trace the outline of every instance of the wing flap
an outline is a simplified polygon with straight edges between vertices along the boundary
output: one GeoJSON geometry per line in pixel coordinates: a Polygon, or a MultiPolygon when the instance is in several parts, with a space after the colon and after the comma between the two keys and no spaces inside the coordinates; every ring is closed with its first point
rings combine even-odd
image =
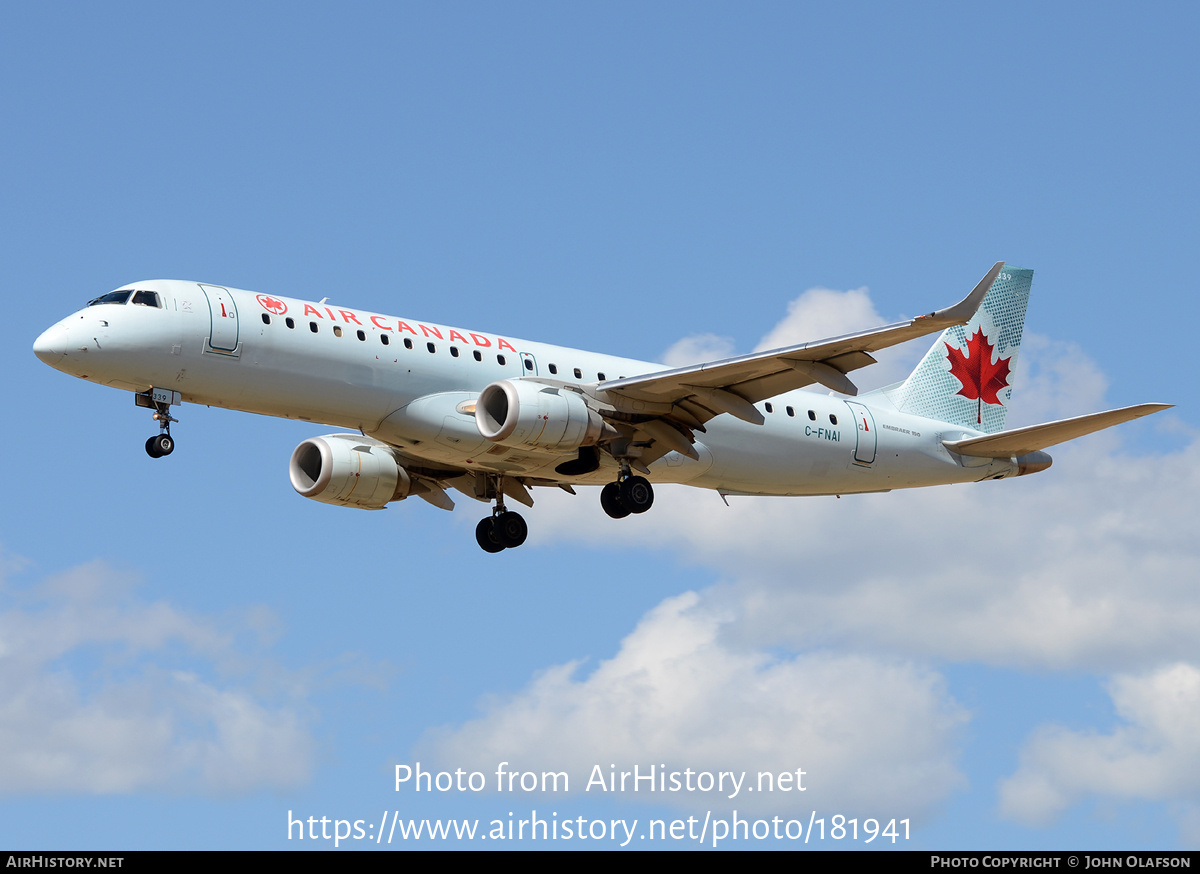
{"type": "Polygon", "coordinates": [[[1017,457],[1173,407],[1169,404],[1141,404],[1124,408],[1081,416],[1033,426],[1005,431],[986,436],[953,441],[942,441],[946,448],[960,455],[987,458],[1017,457]]]}

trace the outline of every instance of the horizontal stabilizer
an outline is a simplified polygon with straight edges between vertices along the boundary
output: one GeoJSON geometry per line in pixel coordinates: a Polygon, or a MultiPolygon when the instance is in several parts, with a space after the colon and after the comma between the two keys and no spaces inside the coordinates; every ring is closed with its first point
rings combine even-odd
{"type": "Polygon", "coordinates": [[[987,458],[1016,457],[1030,453],[1138,418],[1171,408],[1170,404],[1142,404],[1129,407],[1001,432],[985,436],[954,441],[942,441],[946,448],[960,455],[987,458]]]}

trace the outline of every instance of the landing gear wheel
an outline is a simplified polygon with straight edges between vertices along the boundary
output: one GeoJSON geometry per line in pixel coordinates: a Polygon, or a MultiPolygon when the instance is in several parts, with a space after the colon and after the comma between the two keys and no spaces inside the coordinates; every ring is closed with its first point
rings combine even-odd
{"type": "Polygon", "coordinates": [[[638,514],[646,512],[652,506],[654,499],[653,488],[648,480],[640,476],[629,476],[619,484],[619,493],[620,503],[632,513],[638,514]]]}
{"type": "MultiPolygon", "coordinates": [[[[174,451],[174,441],[170,434],[170,424],[178,421],[170,415],[169,409],[170,405],[166,400],[153,399],[152,395],[157,394],[159,389],[152,392],[138,393],[135,398],[138,406],[146,407],[151,406],[156,410],[152,417],[159,427],[159,433],[146,441],[145,448],[148,455],[153,458],[158,458],[169,455],[174,451]]],[[[172,393],[176,398],[178,393],[172,393]]]]}
{"type": "Polygon", "coordinates": [[[498,553],[504,549],[505,545],[500,542],[495,533],[495,526],[493,517],[488,517],[481,520],[476,527],[476,538],[479,545],[485,552],[492,553],[498,553]]]}
{"type": "Polygon", "coordinates": [[[523,544],[527,538],[528,528],[524,518],[515,512],[507,511],[498,515],[495,519],[494,525],[495,537],[506,548],[514,548],[523,544]]]}
{"type": "Polygon", "coordinates": [[[601,504],[606,514],[615,519],[623,518],[629,515],[631,511],[620,502],[620,484],[612,481],[603,487],[600,498],[601,504]]]}
{"type": "Polygon", "coordinates": [[[173,452],[174,446],[173,438],[168,433],[163,433],[151,438],[153,444],[156,452],[156,457],[160,457],[169,455],[173,452]]]}

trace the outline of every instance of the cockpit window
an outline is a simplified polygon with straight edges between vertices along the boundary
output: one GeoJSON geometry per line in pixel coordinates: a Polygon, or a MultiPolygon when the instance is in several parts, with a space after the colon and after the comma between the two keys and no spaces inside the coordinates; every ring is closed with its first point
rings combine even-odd
{"type": "Polygon", "coordinates": [[[117,290],[101,296],[89,302],[88,306],[93,306],[103,304],[125,304],[133,292],[127,288],[126,290],[117,290]]]}
{"type": "Polygon", "coordinates": [[[152,291],[138,290],[133,293],[132,304],[161,308],[158,294],[152,291]]]}

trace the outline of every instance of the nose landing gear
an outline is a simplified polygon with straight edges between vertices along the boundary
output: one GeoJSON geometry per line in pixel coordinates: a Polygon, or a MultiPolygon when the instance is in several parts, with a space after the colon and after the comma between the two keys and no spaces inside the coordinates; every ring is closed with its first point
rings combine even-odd
{"type": "Polygon", "coordinates": [[[169,455],[173,452],[175,446],[174,441],[170,434],[170,422],[179,422],[169,414],[169,405],[163,402],[155,401],[156,411],[152,417],[159,423],[160,433],[151,437],[146,441],[145,448],[148,455],[153,458],[157,458],[169,455]]]}
{"type": "Polygon", "coordinates": [[[174,443],[173,439],[169,434],[164,432],[150,438],[146,441],[145,448],[148,455],[153,458],[158,458],[171,454],[174,448],[174,443]]]}

